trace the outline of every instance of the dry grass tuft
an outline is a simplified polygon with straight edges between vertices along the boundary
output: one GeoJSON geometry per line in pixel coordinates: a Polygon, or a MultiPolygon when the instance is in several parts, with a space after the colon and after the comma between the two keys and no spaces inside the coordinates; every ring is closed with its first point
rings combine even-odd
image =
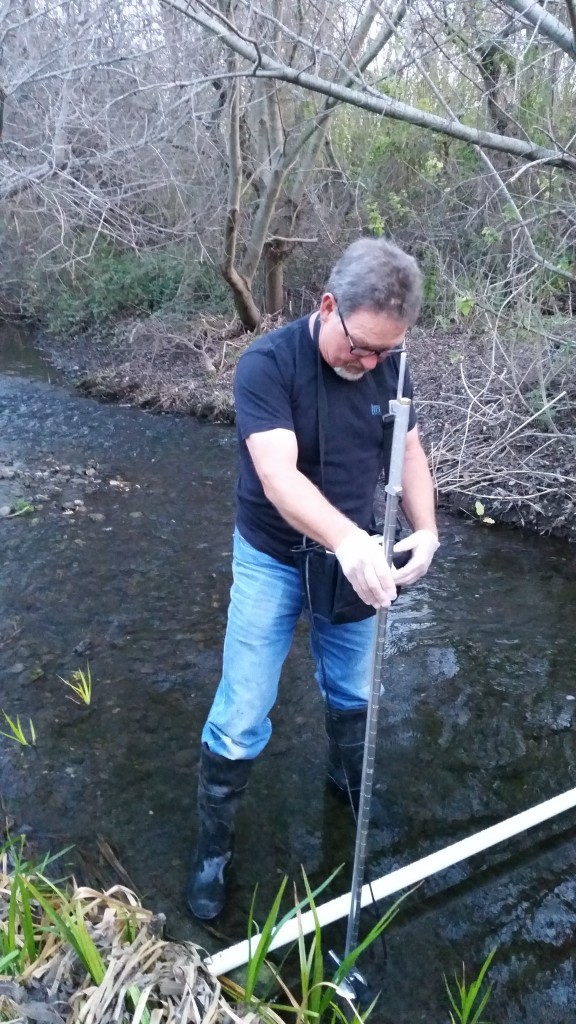
{"type": "MultiPolygon", "coordinates": [[[[33,901],[35,923],[40,940],[38,957],[16,976],[0,978],[0,1015],[2,1020],[29,1020],[44,1024],[106,1024],[117,1022],[135,1024],[225,1024],[238,1021],[238,1016],[223,997],[219,982],[205,970],[199,948],[190,943],[174,943],[162,939],[164,919],[143,908],[130,890],[116,885],[104,894],[88,888],[76,888],[71,895],[61,893],[63,905],[82,907],[85,926],[105,963],[105,974],[100,984],[95,984],[76,954],[45,917],[40,906],[33,901]]],[[[0,866],[0,927],[5,937],[9,927],[10,902],[14,876],[10,869],[5,855],[0,866]]],[[[58,901],[53,892],[50,898],[57,910],[58,901]]]]}

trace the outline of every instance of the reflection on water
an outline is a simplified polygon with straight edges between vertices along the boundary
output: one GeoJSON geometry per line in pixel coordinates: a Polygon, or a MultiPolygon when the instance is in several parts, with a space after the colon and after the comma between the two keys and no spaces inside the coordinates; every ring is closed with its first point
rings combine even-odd
{"type": "Polygon", "coordinates": [[[56,382],[62,379],[58,370],[54,368],[32,343],[33,335],[32,329],[6,324],[0,324],[0,370],[1,374],[24,376],[33,379],[56,382]]]}
{"type": "MultiPolygon", "coordinates": [[[[346,865],[330,892],[349,888],[354,824],[324,789],[323,713],[308,654],[306,630],[300,628],[285,670],[271,743],[256,766],[240,817],[230,911],[212,935],[186,916],[181,902],[194,828],[194,790],[199,734],[217,682],[228,592],[236,451],[231,430],[81,400],[62,389],[12,373],[0,378],[0,441],[25,462],[49,453],[74,464],[96,459],[104,480],[126,481],[86,497],[86,513],[67,515],[50,503],[34,515],[0,522],[4,568],[0,602],[0,707],[33,721],[39,737],[36,752],[1,740],[2,796],[7,812],[53,849],[74,841],[87,871],[107,877],[102,851],[109,842],[146,902],[167,914],[169,930],[214,948],[243,937],[255,883],[260,918],[285,871],[297,878],[302,863],[316,884],[344,861],[346,865]],[[89,662],[95,694],[90,709],[71,703],[59,677],[89,662]]],[[[371,834],[369,865],[373,878],[571,787],[574,783],[573,719],[575,706],[574,551],[562,544],[447,519],[437,565],[426,581],[402,597],[392,614],[380,731],[375,824],[371,834]]],[[[576,922],[573,815],[569,815],[430,880],[408,899],[387,940],[388,964],[375,949],[370,969],[384,979],[385,997],[373,1020],[391,1022],[446,1021],[448,1014],[443,978],[466,960],[471,976],[491,948],[497,946],[490,1018],[499,1022],[565,1024],[576,992],[569,942],[576,922]]],[[[344,938],[336,926],[328,937],[337,946],[344,938]]]]}

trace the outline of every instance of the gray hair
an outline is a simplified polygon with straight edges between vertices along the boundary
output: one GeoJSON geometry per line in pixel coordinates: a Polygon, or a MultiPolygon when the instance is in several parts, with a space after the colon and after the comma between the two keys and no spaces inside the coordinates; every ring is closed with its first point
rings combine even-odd
{"type": "Polygon", "coordinates": [[[326,290],[334,295],[344,316],[363,308],[379,313],[386,313],[403,323],[412,325],[418,317],[422,299],[422,274],[415,259],[393,244],[381,238],[364,237],[349,245],[334,267],[327,283],[326,290]]]}

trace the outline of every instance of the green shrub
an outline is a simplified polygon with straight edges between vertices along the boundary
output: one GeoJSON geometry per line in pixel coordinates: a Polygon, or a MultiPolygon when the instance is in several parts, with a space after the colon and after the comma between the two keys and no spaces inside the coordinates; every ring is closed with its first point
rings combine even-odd
{"type": "Polygon", "coordinates": [[[220,312],[227,299],[227,289],[216,268],[205,262],[201,263],[184,251],[168,250],[138,252],[117,249],[107,241],[93,247],[89,258],[58,270],[42,265],[33,274],[29,283],[29,312],[42,321],[52,334],[66,335],[98,329],[120,319],[144,316],[167,309],[185,312],[200,309],[220,312]]]}

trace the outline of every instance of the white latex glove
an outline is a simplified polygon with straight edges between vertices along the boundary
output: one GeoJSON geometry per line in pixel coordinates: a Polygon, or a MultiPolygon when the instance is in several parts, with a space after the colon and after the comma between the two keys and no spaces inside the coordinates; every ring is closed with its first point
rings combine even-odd
{"type": "Polygon", "coordinates": [[[394,545],[394,552],[412,551],[411,558],[403,568],[393,570],[393,579],[398,586],[412,584],[425,575],[439,546],[439,540],[435,533],[430,530],[424,529],[416,531],[394,545]]]}
{"type": "Polygon", "coordinates": [[[396,589],[391,570],[386,561],[378,535],[374,537],[359,529],[346,537],[336,549],[335,553],[344,574],[360,598],[367,604],[375,608],[388,607],[396,596],[396,589]]]}

